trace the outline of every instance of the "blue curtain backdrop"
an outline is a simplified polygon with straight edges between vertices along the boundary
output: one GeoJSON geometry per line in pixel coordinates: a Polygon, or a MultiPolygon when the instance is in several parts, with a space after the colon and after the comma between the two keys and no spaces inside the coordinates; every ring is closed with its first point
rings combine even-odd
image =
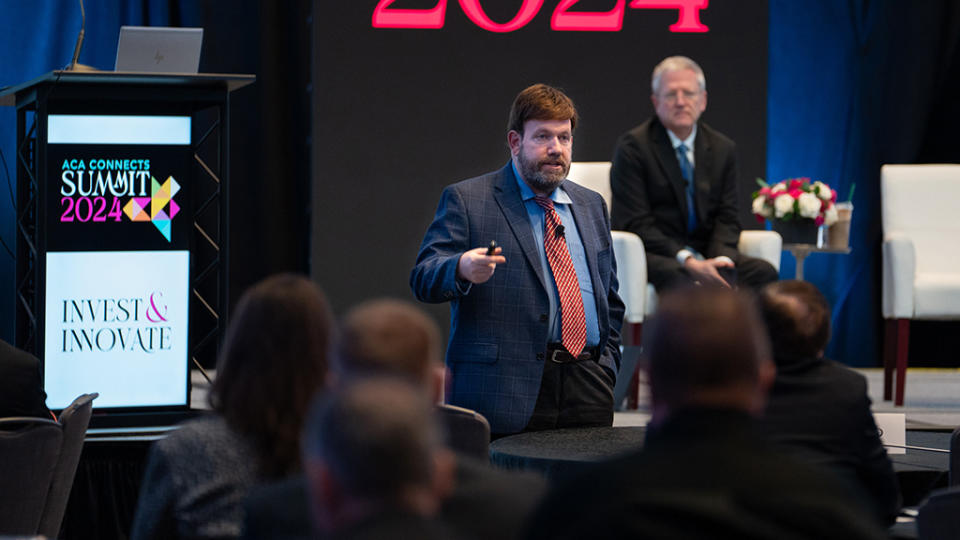
{"type": "MultiPolygon", "coordinates": [[[[81,24],[81,13],[78,1],[62,0],[0,0],[0,87],[13,86],[31,80],[52,70],[65,68],[71,61],[76,40],[81,24]]],[[[78,62],[103,70],[113,70],[120,25],[159,26],[191,26],[200,24],[195,2],[178,3],[167,0],[86,0],[84,4],[86,15],[85,39],[78,62]]],[[[16,189],[15,164],[16,115],[14,107],[1,107],[0,112],[0,147],[5,163],[0,171],[0,238],[12,251],[15,241],[15,221],[10,192],[16,189]]],[[[14,326],[14,266],[11,254],[0,246],[0,338],[12,342],[14,326]]]]}
{"type": "MultiPolygon", "coordinates": [[[[856,183],[850,255],[811,255],[805,262],[805,278],[820,287],[833,306],[833,339],[827,355],[853,366],[875,366],[880,364],[881,238],[879,169],[883,163],[956,162],[957,82],[958,4],[952,0],[916,3],[893,0],[830,0],[808,1],[771,0],[770,11],[767,176],[772,181],[800,175],[822,180],[836,189],[842,201],[856,183]]],[[[780,277],[794,277],[794,258],[784,253],[780,277]]],[[[914,338],[911,350],[924,344],[914,338]]]]}

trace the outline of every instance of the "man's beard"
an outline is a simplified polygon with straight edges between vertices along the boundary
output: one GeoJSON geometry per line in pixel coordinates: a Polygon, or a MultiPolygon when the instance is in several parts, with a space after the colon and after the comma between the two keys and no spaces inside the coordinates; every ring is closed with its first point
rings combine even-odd
{"type": "Polygon", "coordinates": [[[535,189],[547,193],[552,192],[566,177],[569,171],[570,164],[561,157],[550,158],[534,162],[527,160],[522,150],[518,155],[518,160],[520,167],[520,172],[526,182],[535,189]],[[542,172],[542,166],[548,164],[558,164],[562,166],[562,170],[558,172],[542,172]]]}

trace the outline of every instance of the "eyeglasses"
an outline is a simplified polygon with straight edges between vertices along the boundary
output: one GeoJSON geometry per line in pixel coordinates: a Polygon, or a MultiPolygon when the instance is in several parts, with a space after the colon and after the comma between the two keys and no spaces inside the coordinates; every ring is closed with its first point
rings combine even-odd
{"type": "Polygon", "coordinates": [[[685,101],[691,101],[697,99],[701,95],[701,91],[677,90],[672,91],[672,92],[661,94],[661,98],[669,103],[674,103],[678,101],[680,95],[682,95],[685,101]]]}

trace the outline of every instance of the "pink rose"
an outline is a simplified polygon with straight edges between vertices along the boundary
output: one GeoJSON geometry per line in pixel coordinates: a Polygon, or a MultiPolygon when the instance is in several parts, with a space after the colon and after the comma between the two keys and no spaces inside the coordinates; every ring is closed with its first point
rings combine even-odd
{"type": "Polygon", "coordinates": [[[765,223],[765,219],[762,215],[758,214],[753,214],[759,224],[761,224],[761,225],[765,223]]]}
{"type": "Polygon", "coordinates": [[[767,197],[769,198],[771,194],[771,188],[769,187],[762,187],[759,191],[758,195],[761,196],[767,197]]]}
{"type": "Polygon", "coordinates": [[[831,189],[831,202],[836,202],[837,198],[837,194],[836,190],[831,189]]]}
{"type": "Polygon", "coordinates": [[[797,199],[799,198],[802,193],[804,193],[802,190],[797,187],[791,187],[791,189],[787,192],[792,198],[797,199]]]}
{"type": "Polygon", "coordinates": [[[824,223],[825,219],[823,215],[821,214],[815,218],[815,225],[819,227],[820,226],[824,223]]]}
{"type": "Polygon", "coordinates": [[[803,184],[802,180],[798,178],[794,178],[796,179],[790,179],[789,182],[789,190],[799,190],[803,184]]]}

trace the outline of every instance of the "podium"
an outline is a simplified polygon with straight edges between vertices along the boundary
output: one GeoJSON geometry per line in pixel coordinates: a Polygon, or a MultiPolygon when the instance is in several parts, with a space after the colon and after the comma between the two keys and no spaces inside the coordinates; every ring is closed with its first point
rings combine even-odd
{"type": "Polygon", "coordinates": [[[254,75],[52,71],[31,81],[0,91],[0,105],[16,107],[16,195],[15,344],[41,357],[49,408],[58,410],[82,392],[100,391],[97,408],[119,413],[171,411],[190,408],[189,362],[216,358],[227,322],[229,242],[229,113],[231,92],[255,81],[254,75]]]}

